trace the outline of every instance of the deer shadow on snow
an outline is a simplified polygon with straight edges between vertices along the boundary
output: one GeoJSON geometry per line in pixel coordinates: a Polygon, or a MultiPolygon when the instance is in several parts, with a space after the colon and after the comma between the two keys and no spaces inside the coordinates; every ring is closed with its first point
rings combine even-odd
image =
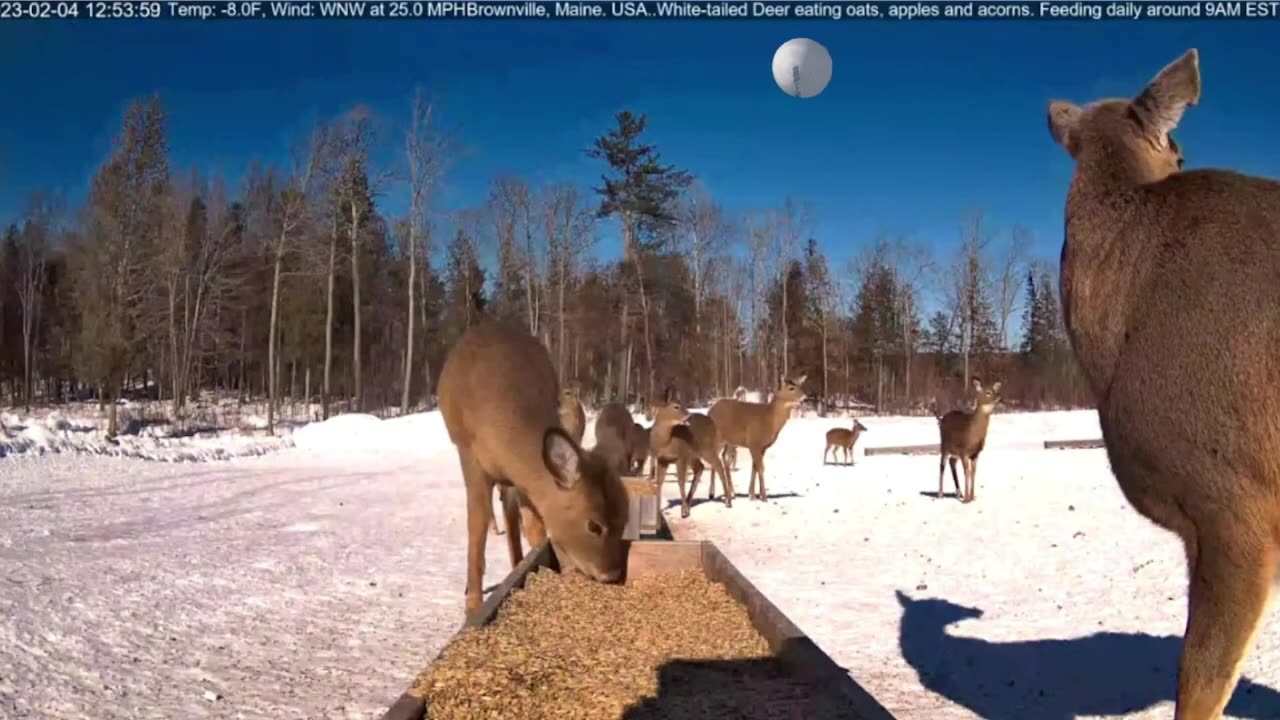
{"type": "MultiPolygon", "coordinates": [[[[897,599],[903,609],[899,638],[901,654],[917,673],[923,686],[989,720],[1012,720],[1033,717],[1039,720],[1070,720],[1089,715],[1125,716],[1175,698],[1177,667],[1183,640],[1177,636],[1105,632],[1078,638],[999,642],[948,634],[950,624],[982,617],[984,611],[937,598],[913,599],[898,590],[897,599]]],[[[1280,692],[1242,677],[1226,710],[1226,715],[1262,720],[1280,718],[1280,692]]]]}

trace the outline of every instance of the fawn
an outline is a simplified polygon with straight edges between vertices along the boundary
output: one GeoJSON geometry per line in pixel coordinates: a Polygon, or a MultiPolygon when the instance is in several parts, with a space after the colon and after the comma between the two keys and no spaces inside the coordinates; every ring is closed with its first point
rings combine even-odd
{"type": "Polygon", "coordinates": [[[832,460],[835,461],[837,451],[842,450],[847,464],[852,464],[852,450],[857,440],[867,429],[858,419],[854,417],[852,428],[832,428],[826,432],[826,446],[824,450],[823,463],[827,463],[828,453],[831,453],[832,460]]]}

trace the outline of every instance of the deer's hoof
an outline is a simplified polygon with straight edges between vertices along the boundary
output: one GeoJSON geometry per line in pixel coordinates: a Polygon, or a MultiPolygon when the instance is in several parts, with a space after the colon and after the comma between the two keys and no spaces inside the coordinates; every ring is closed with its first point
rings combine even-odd
{"type": "Polygon", "coordinates": [[[690,514],[690,511],[688,507],[682,507],[681,511],[681,515],[682,519],[684,518],[688,518],[690,514]]]}
{"type": "Polygon", "coordinates": [[[465,611],[467,617],[469,617],[479,610],[482,604],[482,595],[478,594],[469,594],[466,596],[465,611]]]}

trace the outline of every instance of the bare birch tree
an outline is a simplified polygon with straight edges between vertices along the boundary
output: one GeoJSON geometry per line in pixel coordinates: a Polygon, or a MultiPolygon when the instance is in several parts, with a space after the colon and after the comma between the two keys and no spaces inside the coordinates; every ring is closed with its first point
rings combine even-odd
{"type": "MultiPolygon", "coordinates": [[[[405,135],[405,155],[409,176],[410,206],[405,237],[407,244],[405,255],[408,266],[406,335],[401,402],[401,414],[407,414],[410,406],[414,352],[415,312],[415,297],[419,246],[423,237],[427,210],[433,191],[447,167],[446,136],[438,130],[433,120],[434,106],[426,100],[423,92],[420,88],[415,93],[411,109],[410,123],[405,135]]],[[[431,248],[423,246],[423,255],[428,256],[431,248]]]]}

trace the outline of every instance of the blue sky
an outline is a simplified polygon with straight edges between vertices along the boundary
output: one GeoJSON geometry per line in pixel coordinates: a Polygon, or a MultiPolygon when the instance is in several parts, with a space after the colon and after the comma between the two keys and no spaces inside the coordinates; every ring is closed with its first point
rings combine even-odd
{"type": "MultiPolygon", "coordinates": [[[[278,162],[314,117],[327,118],[361,101],[393,120],[403,118],[416,83],[436,94],[443,117],[458,127],[468,150],[448,179],[442,203],[455,208],[481,201],[490,178],[500,173],[592,184],[601,168],[581,152],[622,107],[649,114],[650,138],[670,161],[690,170],[731,210],[776,207],[788,193],[812,204],[818,237],[837,265],[881,233],[910,236],[947,253],[955,246],[966,208],[983,207],[997,232],[1019,223],[1033,231],[1035,255],[1055,259],[1061,246],[1061,212],[1072,163],[1046,131],[1045,105],[1053,97],[1084,101],[1107,95],[1133,95],[1162,66],[1190,47],[1200,48],[1204,83],[1202,103],[1189,111],[1178,134],[1190,167],[1217,166],[1280,176],[1273,129],[1280,126],[1280,93],[1274,90],[1273,73],[1280,61],[1275,22],[1192,23],[1120,20],[1104,22],[826,22],[772,21],[598,22],[378,21],[6,23],[0,26],[0,158],[0,220],[11,218],[31,189],[54,187],[78,198],[104,157],[128,99],[159,90],[169,109],[172,167],[196,166],[237,180],[252,157],[278,162]],[[773,50],[797,35],[826,44],[834,59],[834,78],[820,97],[798,101],[779,92],[769,71],[773,50]]],[[[604,252],[612,255],[616,241],[606,234],[604,252]]]]}

